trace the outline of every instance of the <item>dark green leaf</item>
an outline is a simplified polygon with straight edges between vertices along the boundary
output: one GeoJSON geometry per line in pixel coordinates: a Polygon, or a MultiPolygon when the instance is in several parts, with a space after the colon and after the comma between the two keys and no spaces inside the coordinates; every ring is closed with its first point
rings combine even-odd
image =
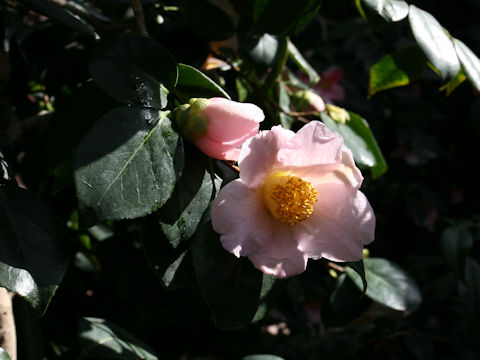
{"type": "Polygon", "coordinates": [[[109,40],[96,50],[91,59],[89,65],[90,72],[93,78],[102,89],[116,99],[123,103],[159,109],[163,109],[167,104],[167,94],[175,86],[177,79],[177,64],[173,57],[163,46],[151,39],[134,36],[121,36],[109,40]]]}
{"type": "MultiPolygon", "coordinates": [[[[399,267],[386,259],[378,258],[368,258],[364,259],[365,275],[368,284],[366,295],[373,300],[392,309],[399,311],[411,312],[416,310],[420,304],[422,300],[420,292],[417,286],[407,273],[399,267]]],[[[363,282],[360,276],[353,272],[346,273],[354,282],[359,289],[363,289],[363,282]]]]}
{"type": "Polygon", "coordinates": [[[315,85],[320,79],[319,75],[298,50],[292,42],[288,40],[288,51],[290,56],[297,65],[304,73],[308,75],[309,79],[310,85],[311,86],[315,85]]]}
{"type": "Polygon", "coordinates": [[[480,299],[480,265],[475,259],[468,257],[465,262],[465,279],[466,291],[462,294],[462,299],[463,303],[464,303],[467,321],[470,323],[472,328],[476,333],[477,339],[480,332],[480,327],[479,323],[480,317],[480,310],[478,306],[480,299]]]}
{"type": "Polygon", "coordinates": [[[38,313],[43,314],[63,277],[68,265],[70,256],[69,249],[69,240],[64,226],[52,209],[48,205],[28,191],[16,187],[4,186],[0,188],[0,286],[18,294],[26,299],[38,313]]]}
{"type": "Polygon", "coordinates": [[[464,43],[457,39],[453,40],[457,55],[465,74],[475,88],[480,91],[480,60],[464,43]]]}
{"type": "Polygon", "coordinates": [[[356,275],[352,275],[352,272],[357,273],[355,274],[361,277],[363,288],[361,289],[364,293],[367,289],[367,285],[368,285],[366,280],[364,267],[363,260],[359,260],[361,261],[353,262],[348,262],[344,264],[345,266],[345,273],[351,278],[352,278],[356,275]]]}
{"type": "Polygon", "coordinates": [[[178,64],[178,82],[175,89],[175,92],[179,97],[182,102],[187,103],[190,98],[200,98],[223,97],[230,99],[230,96],[217,84],[207,76],[195,68],[188,65],[178,64]]]}
{"type": "MultiPolygon", "coordinates": [[[[290,110],[290,97],[287,91],[285,82],[281,81],[278,84],[278,103],[283,110],[290,110]]],[[[279,111],[278,114],[280,122],[283,128],[287,129],[291,129],[292,125],[294,122],[294,118],[288,115],[281,111],[279,111]]]]}
{"type": "Polygon", "coordinates": [[[11,360],[10,356],[8,354],[3,348],[0,348],[0,360],[11,360]]]}
{"type": "Polygon", "coordinates": [[[401,0],[362,0],[363,5],[368,8],[376,12],[383,18],[387,21],[392,22],[399,21],[407,17],[409,11],[409,7],[407,3],[401,0]]]}
{"type": "Polygon", "coordinates": [[[409,15],[410,26],[416,41],[423,51],[430,62],[439,72],[443,79],[448,79],[454,77],[460,69],[460,64],[456,54],[454,45],[445,30],[431,14],[410,4],[409,15]]]}
{"type": "Polygon", "coordinates": [[[177,183],[172,195],[159,212],[161,228],[172,246],[176,248],[180,242],[188,240],[194,233],[203,215],[216,193],[216,189],[220,189],[221,181],[219,178],[215,179],[207,170],[208,160],[205,156],[195,149],[188,147],[189,152],[185,157],[185,164],[183,173],[181,178],[177,183]]]}
{"type": "Polygon", "coordinates": [[[91,36],[96,36],[95,32],[84,22],[73,15],[73,14],[66,10],[56,3],[49,0],[20,0],[20,2],[24,4],[36,12],[37,12],[53,19],[73,28],[78,31],[85,33],[91,36]]]}
{"type": "Polygon", "coordinates": [[[262,34],[267,33],[282,36],[286,36],[297,33],[303,29],[312,19],[316,14],[320,8],[322,0],[298,0],[293,2],[289,0],[270,0],[261,4],[261,11],[256,10],[256,14],[257,20],[253,28],[253,32],[262,34]]]}
{"type": "Polygon", "coordinates": [[[455,274],[461,278],[464,278],[463,270],[465,267],[465,260],[467,255],[473,244],[473,237],[469,230],[464,226],[453,226],[443,231],[440,238],[440,242],[443,255],[448,264],[455,274]]]}
{"type": "Polygon", "coordinates": [[[370,68],[370,79],[368,96],[370,97],[380,91],[400,86],[408,85],[413,80],[419,77],[426,66],[426,59],[422,51],[417,47],[410,47],[408,48],[400,49],[382,59],[370,68]]]}
{"type": "Polygon", "coordinates": [[[332,131],[336,131],[344,138],[345,144],[352,152],[356,163],[360,166],[368,167],[371,169],[372,177],[377,178],[387,171],[387,165],[379,147],[369,126],[365,119],[358,115],[352,112],[349,112],[350,120],[347,120],[345,124],[335,121],[329,116],[324,111],[321,115],[321,119],[332,131]]]}
{"type": "Polygon", "coordinates": [[[257,355],[250,355],[242,358],[242,360],[284,360],[284,359],[280,357],[275,355],[263,354],[259,354],[257,355]]]}
{"type": "Polygon", "coordinates": [[[180,0],[180,10],[187,25],[200,37],[207,40],[223,40],[229,38],[234,34],[235,28],[233,23],[229,16],[222,10],[206,0],[180,0]]]}
{"type": "Polygon", "coordinates": [[[172,129],[170,121],[165,114],[157,110],[124,107],[112,110],[103,117],[98,122],[81,142],[77,150],[75,162],[75,180],[80,207],[82,214],[95,217],[100,220],[134,218],[146,215],[163,205],[171,195],[175,184],[179,163],[183,164],[183,146],[177,133],[172,129]]]}
{"type": "Polygon", "coordinates": [[[249,59],[258,67],[264,70],[271,66],[274,61],[278,51],[279,45],[277,38],[269,34],[264,34],[260,36],[249,37],[241,41],[241,45],[242,49],[246,52],[249,59]]]}
{"type": "Polygon", "coordinates": [[[118,326],[103,319],[89,317],[80,319],[79,330],[79,344],[82,351],[78,359],[87,359],[96,358],[120,360],[157,360],[158,358],[152,349],[129,333],[118,326]]]}
{"type": "Polygon", "coordinates": [[[231,328],[244,326],[252,321],[259,320],[265,313],[264,309],[258,309],[276,287],[272,282],[276,281],[270,276],[262,274],[259,270],[255,269],[249,260],[245,258],[238,258],[223,249],[219,239],[219,235],[214,232],[210,222],[201,225],[194,236],[192,251],[193,261],[199,285],[204,298],[214,315],[216,325],[220,328],[231,328]]]}

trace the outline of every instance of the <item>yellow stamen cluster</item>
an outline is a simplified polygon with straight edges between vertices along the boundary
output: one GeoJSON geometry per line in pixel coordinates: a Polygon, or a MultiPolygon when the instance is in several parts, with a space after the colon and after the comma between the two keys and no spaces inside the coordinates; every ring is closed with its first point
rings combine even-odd
{"type": "Polygon", "coordinates": [[[300,177],[294,176],[287,172],[278,171],[268,176],[263,185],[263,199],[267,207],[275,218],[287,224],[294,225],[310,217],[313,212],[314,207],[318,194],[312,184],[301,179],[300,177]]]}

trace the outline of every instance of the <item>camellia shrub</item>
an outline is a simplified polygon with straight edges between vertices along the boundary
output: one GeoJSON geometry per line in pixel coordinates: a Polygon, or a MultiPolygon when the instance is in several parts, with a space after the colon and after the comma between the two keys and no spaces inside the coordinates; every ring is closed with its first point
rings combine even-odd
{"type": "Polygon", "coordinates": [[[177,359],[181,360],[408,359],[478,359],[480,330],[479,195],[475,170],[478,159],[480,88],[479,29],[474,28],[480,8],[474,1],[464,0],[436,8],[431,1],[375,0],[332,1],[308,0],[7,0],[1,3],[0,107],[0,359],[177,359]]]}

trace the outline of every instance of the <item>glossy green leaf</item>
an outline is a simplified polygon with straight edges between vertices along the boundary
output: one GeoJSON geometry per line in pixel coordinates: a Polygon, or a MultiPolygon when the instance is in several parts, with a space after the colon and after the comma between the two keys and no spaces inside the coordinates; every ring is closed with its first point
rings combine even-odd
{"type": "Polygon", "coordinates": [[[310,86],[315,85],[320,80],[320,76],[316,71],[308,62],[301,53],[295,46],[291,41],[288,41],[288,50],[289,54],[292,59],[297,65],[309,78],[310,86]]]}
{"type": "Polygon", "coordinates": [[[211,223],[207,222],[201,225],[194,236],[194,241],[192,249],[193,262],[199,285],[206,303],[212,310],[217,328],[232,328],[244,326],[253,321],[259,320],[266,312],[262,305],[268,302],[270,307],[274,301],[268,296],[276,292],[276,282],[278,281],[254,268],[251,262],[246,258],[238,258],[223,249],[219,239],[219,235],[212,230],[211,223]]]}
{"type": "Polygon", "coordinates": [[[0,360],[11,360],[10,356],[8,354],[3,348],[0,348],[0,360]]]}
{"type": "Polygon", "coordinates": [[[167,104],[167,94],[175,86],[177,79],[177,64],[171,54],[161,45],[152,39],[135,36],[119,36],[111,39],[99,47],[94,53],[89,63],[90,72],[95,82],[106,92],[114,98],[123,103],[158,109],[163,109],[167,104]]]}
{"type": "Polygon", "coordinates": [[[89,317],[81,319],[79,325],[79,345],[82,351],[77,359],[99,359],[126,360],[157,360],[158,358],[154,350],[120,327],[104,319],[89,317]]]}
{"type": "Polygon", "coordinates": [[[242,48],[247,54],[248,58],[260,69],[264,70],[272,65],[276,57],[279,46],[278,38],[269,34],[264,34],[261,36],[257,36],[249,37],[243,40],[241,44],[242,48]]]}
{"type": "Polygon", "coordinates": [[[63,277],[68,266],[70,257],[69,246],[69,240],[64,225],[49,206],[30,192],[13,186],[1,186],[0,191],[0,286],[18,294],[26,299],[39,314],[43,314],[63,277]]]}
{"type": "MultiPolygon", "coordinates": [[[[281,81],[278,84],[278,103],[281,108],[288,111],[290,108],[290,97],[287,91],[285,82],[281,81]]],[[[279,110],[278,114],[280,123],[284,129],[291,129],[292,125],[296,119],[279,110]]]]}
{"type": "Polygon", "coordinates": [[[271,0],[262,2],[260,9],[256,9],[256,21],[252,31],[259,34],[267,33],[281,36],[285,36],[297,33],[303,29],[313,18],[321,7],[322,0],[298,0],[293,2],[289,0],[271,0]]]}
{"type": "Polygon", "coordinates": [[[358,115],[352,112],[349,112],[350,118],[345,124],[335,121],[324,112],[320,114],[322,122],[324,122],[332,131],[336,131],[338,133],[344,138],[345,144],[352,152],[357,165],[370,168],[371,172],[373,178],[377,178],[387,171],[387,165],[379,147],[369,126],[365,119],[358,115]]]}
{"type": "Polygon", "coordinates": [[[445,229],[441,235],[440,239],[440,243],[443,255],[450,268],[454,271],[456,275],[462,278],[464,277],[465,259],[473,245],[473,236],[466,226],[457,225],[445,229]]]}
{"type": "Polygon", "coordinates": [[[255,355],[250,355],[242,358],[242,360],[284,360],[283,358],[275,355],[263,354],[259,354],[255,355]]]}
{"type": "Polygon", "coordinates": [[[163,205],[171,195],[175,184],[179,164],[183,164],[183,146],[177,133],[172,129],[170,121],[162,111],[140,108],[125,107],[115,109],[103,116],[81,142],[77,150],[75,161],[75,180],[81,213],[88,218],[92,216],[98,220],[134,218],[146,215],[163,205]]]}
{"type": "Polygon", "coordinates": [[[422,51],[417,47],[410,47],[395,51],[395,52],[386,56],[370,68],[370,76],[368,96],[370,97],[380,91],[400,86],[408,85],[413,80],[419,77],[421,73],[426,67],[426,59],[422,51]]]}
{"type": "Polygon", "coordinates": [[[230,99],[230,96],[217,84],[207,76],[200,71],[188,65],[182,64],[178,64],[178,82],[175,89],[175,93],[183,103],[187,103],[190,98],[200,98],[223,97],[230,99]]]}
{"type": "Polygon", "coordinates": [[[84,22],[67,10],[58,4],[52,1],[42,0],[21,0],[18,2],[25,4],[29,8],[52,19],[60,22],[66,25],[71,27],[76,30],[84,33],[94,37],[96,36],[95,32],[84,22]]]}
{"type": "Polygon", "coordinates": [[[353,279],[356,275],[360,276],[360,277],[362,281],[362,292],[365,292],[367,289],[368,284],[367,284],[364,267],[363,260],[359,260],[361,261],[353,262],[348,262],[344,264],[345,266],[345,272],[349,277],[353,279]],[[352,274],[355,273],[355,275],[352,274]]]}
{"type": "MultiPolygon", "coordinates": [[[[422,300],[420,292],[416,284],[405,271],[393,263],[385,259],[379,258],[368,258],[364,260],[365,276],[368,284],[366,295],[373,300],[392,309],[399,311],[411,312],[416,310],[419,306],[422,300]]],[[[359,289],[363,289],[363,283],[361,277],[355,273],[351,272],[347,274],[354,282],[359,289]]]]}
{"type": "Polygon", "coordinates": [[[184,264],[188,254],[187,243],[183,243],[175,248],[170,243],[164,234],[159,224],[157,216],[152,215],[147,218],[142,227],[142,245],[147,262],[154,274],[164,287],[169,288],[177,279],[177,272],[184,264]]]}
{"type": "Polygon", "coordinates": [[[161,228],[171,245],[176,248],[180,242],[188,240],[194,233],[204,213],[207,209],[211,201],[214,197],[221,184],[221,179],[213,177],[207,169],[208,163],[208,159],[197,150],[187,146],[186,150],[190,150],[185,156],[185,163],[184,170],[180,179],[177,183],[172,195],[159,212],[161,228]]]}
{"type": "Polygon", "coordinates": [[[448,79],[454,77],[460,69],[460,64],[453,43],[443,27],[440,24],[431,14],[410,4],[409,17],[410,26],[416,41],[423,51],[430,62],[439,72],[443,79],[448,79]]]}
{"type": "Polygon", "coordinates": [[[457,39],[453,39],[453,41],[457,55],[462,67],[465,74],[474,87],[480,92],[480,59],[461,41],[457,39]]]}
{"type": "Polygon", "coordinates": [[[379,14],[384,19],[389,22],[394,22],[399,21],[407,17],[409,12],[409,8],[408,4],[404,1],[400,0],[362,0],[363,6],[372,10],[379,14]]]}
{"type": "Polygon", "coordinates": [[[207,40],[224,40],[234,35],[235,27],[230,17],[222,10],[208,1],[204,0],[181,0],[179,5],[180,11],[187,25],[200,37],[207,40]]]}

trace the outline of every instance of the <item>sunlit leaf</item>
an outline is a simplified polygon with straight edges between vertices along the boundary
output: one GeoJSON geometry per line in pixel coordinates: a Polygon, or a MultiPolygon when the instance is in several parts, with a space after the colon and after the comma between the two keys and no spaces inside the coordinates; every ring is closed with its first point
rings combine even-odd
{"type": "Polygon", "coordinates": [[[356,276],[351,274],[353,273],[351,272],[357,273],[355,274],[361,277],[363,288],[361,289],[363,293],[364,292],[366,291],[368,286],[365,275],[365,271],[364,267],[363,260],[361,260],[357,262],[349,262],[344,264],[345,266],[345,272],[350,278],[354,278],[356,276]]]}
{"type": "Polygon", "coordinates": [[[118,360],[131,360],[135,359],[142,360],[157,360],[158,358],[153,350],[128,332],[116,325],[103,319],[97,318],[88,317],[80,319],[79,330],[79,341],[81,352],[78,359],[89,359],[96,358],[118,360]]]}
{"type": "Polygon", "coordinates": [[[381,151],[369,126],[365,119],[358,115],[352,112],[348,112],[351,118],[343,124],[334,120],[323,111],[321,114],[321,120],[333,131],[335,131],[343,137],[346,146],[351,150],[357,165],[370,168],[373,178],[377,178],[387,171],[387,165],[381,151]]]}
{"type": "Polygon", "coordinates": [[[410,47],[395,51],[395,52],[386,56],[370,68],[370,79],[368,96],[370,97],[380,91],[400,86],[408,85],[413,80],[419,77],[419,76],[426,66],[426,59],[421,50],[417,47],[410,47]]]}
{"type": "Polygon", "coordinates": [[[26,299],[39,314],[43,314],[61,281],[68,266],[70,257],[69,248],[69,240],[64,225],[49,206],[30,192],[13,186],[1,186],[0,191],[0,286],[18,294],[26,299]]]}
{"type": "Polygon", "coordinates": [[[409,17],[410,27],[417,42],[424,52],[426,56],[433,66],[439,71],[442,78],[446,79],[454,77],[460,69],[460,64],[453,44],[445,30],[435,18],[431,14],[410,4],[409,17]]]}
{"type": "Polygon", "coordinates": [[[464,43],[457,39],[453,40],[456,52],[462,66],[464,72],[467,77],[475,88],[480,92],[480,60],[464,43]]]}
{"type": "Polygon", "coordinates": [[[308,75],[309,79],[310,85],[311,86],[315,85],[320,80],[320,76],[316,71],[308,62],[301,53],[295,46],[291,41],[288,41],[288,51],[290,56],[297,65],[304,73],[308,75]]]}
{"type": "MultiPolygon", "coordinates": [[[[379,258],[368,258],[364,260],[365,276],[368,284],[366,295],[373,300],[392,309],[399,311],[411,312],[416,310],[419,306],[422,300],[420,292],[416,284],[405,271],[393,263],[385,259],[379,258]]],[[[363,283],[361,278],[358,274],[351,272],[346,273],[354,282],[357,287],[363,289],[363,283]]]]}
{"type": "Polygon", "coordinates": [[[80,207],[84,216],[100,220],[133,218],[143,216],[157,209],[167,201],[173,190],[177,175],[176,166],[183,163],[183,147],[177,133],[172,129],[170,120],[161,111],[129,107],[115,109],[103,116],[81,142],[77,150],[75,162],[75,180],[80,207]]]}
{"type": "Polygon", "coordinates": [[[110,39],[100,46],[94,53],[89,64],[90,73],[95,82],[106,92],[114,98],[123,103],[158,109],[163,109],[167,104],[167,96],[170,90],[175,86],[177,79],[177,65],[175,60],[168,50],[152,39],[129,35],[131,36],[121,36],[110,39]]]}
{"type": "Polygon", "coordinates": [[[409,6],[405,1],[399,0],[362,0],[363,6],[372,10],[376,12],[383,18],[387,21],[395,22],[403,19],[407,17],[409,10],[409,6]]]}
{"type": "Polygon", "coordinates": [[[200,98],[223,97],[230,99],[230,96],[217,84],[207,76],[200,71],[188,65],[182,64],[178,64],[178,82],[175,89],[175,93],[181,98],[182,102],[186,103],[191,98],[200,98]]]}

